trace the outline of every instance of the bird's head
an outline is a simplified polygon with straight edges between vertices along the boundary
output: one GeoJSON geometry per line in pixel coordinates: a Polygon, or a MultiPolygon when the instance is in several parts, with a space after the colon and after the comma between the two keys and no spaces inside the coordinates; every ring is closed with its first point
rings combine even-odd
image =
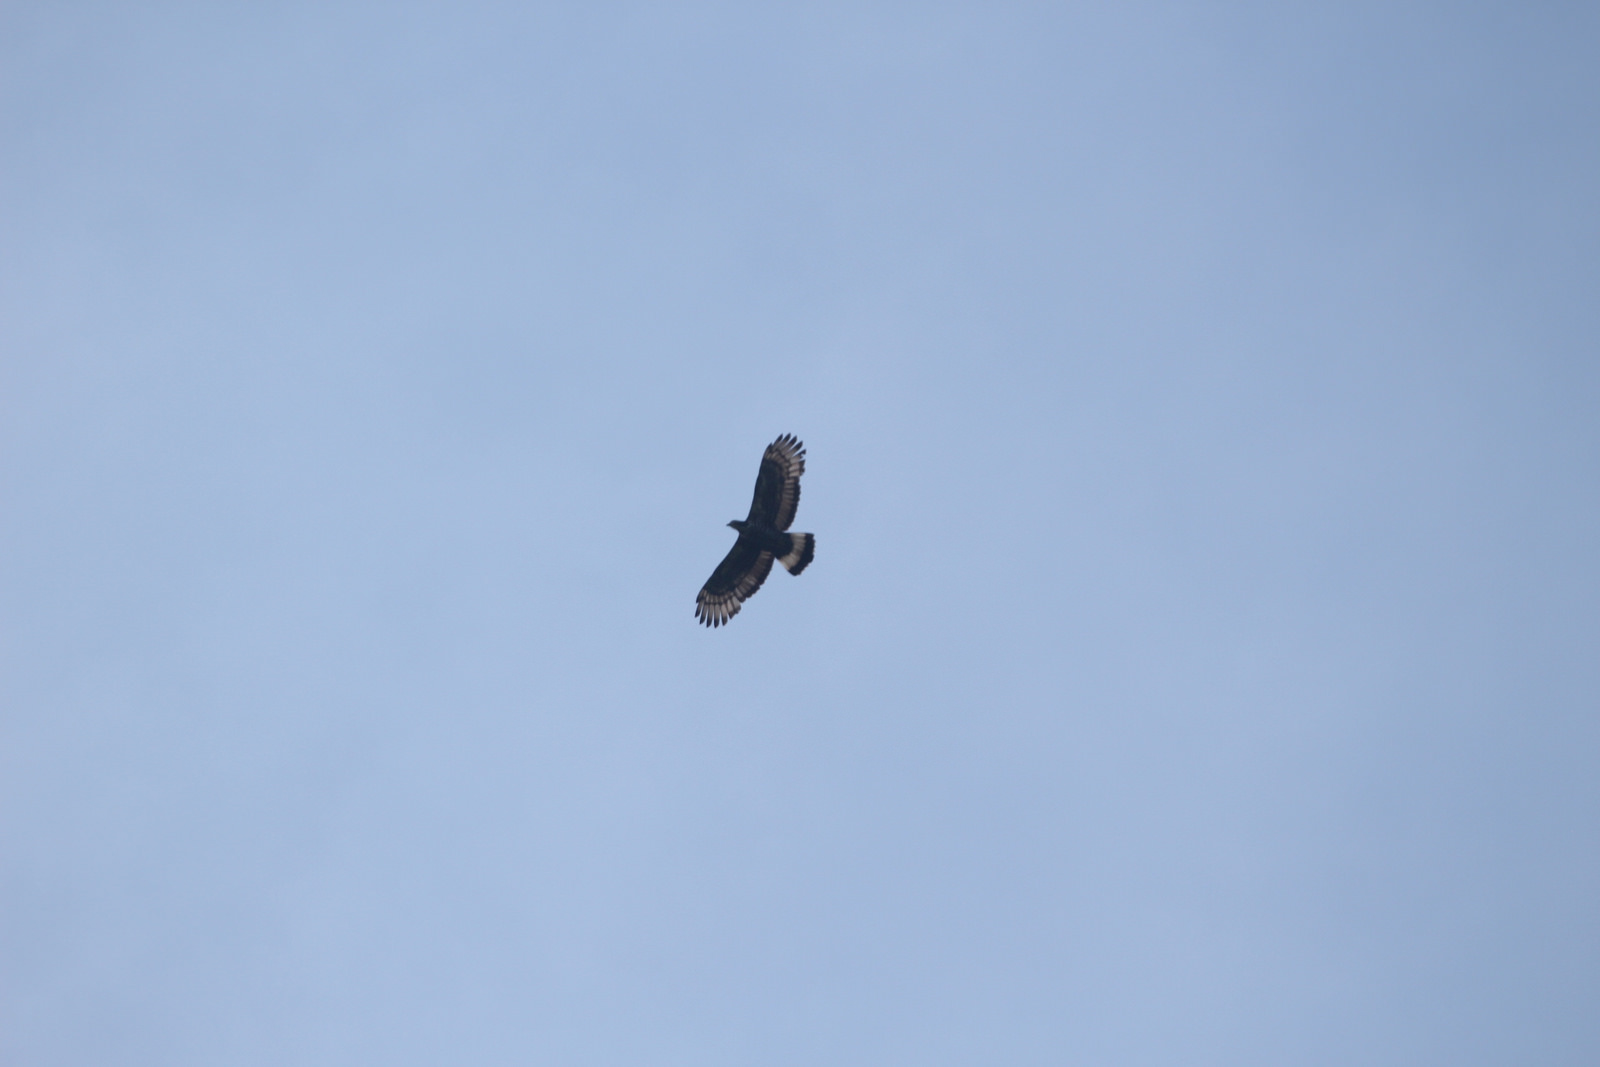
{"type": "Polygon", "coordinates": [[[742,533],[746,527],[746,521],[742,520],[732,520],[727,523],[728,526],[737,530],[742,533]]]}

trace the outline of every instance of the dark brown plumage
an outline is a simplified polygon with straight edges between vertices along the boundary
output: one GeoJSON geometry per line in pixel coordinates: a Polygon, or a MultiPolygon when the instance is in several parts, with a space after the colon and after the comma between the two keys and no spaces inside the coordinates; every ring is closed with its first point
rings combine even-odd
{"type": "Polygon", "coordinates": [[[813,559],[815,539],[811,533],[786,533],[794,519],[800,495],[799,480],[805,469],[805,451],[801,442],[792,435],[783,435],[767,447],[763,455],[749,515],[745,520],[733,520],[727,524],[739,531],[739,538],[697,595],[696,617],[705,625],[713,627],[725,624],[740,611],[743,602],[757,591],[770,573],[774,559],[798,576],[813,559]]]}

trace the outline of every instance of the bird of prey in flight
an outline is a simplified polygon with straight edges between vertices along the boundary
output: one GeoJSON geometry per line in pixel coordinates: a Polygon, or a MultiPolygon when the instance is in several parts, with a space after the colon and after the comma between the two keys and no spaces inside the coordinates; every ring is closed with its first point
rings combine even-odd
{"type": "Polygon", "coordinates": [[[770,573],[774,558],[792,574],[799,575],[813,559],[815,539],[811,533],[786,533],[794,519],[800,495],[799,480],[805,469],[805,451],[802,443],[791,434],[783,435],[767,447],[762,458],[749,515],[745,520],[733,520],[726,524],[739,532],[738,539],[697,595],[696,617],[709,628],[725,624],[740,611],[742,602],[755,594],[770,573]]]}

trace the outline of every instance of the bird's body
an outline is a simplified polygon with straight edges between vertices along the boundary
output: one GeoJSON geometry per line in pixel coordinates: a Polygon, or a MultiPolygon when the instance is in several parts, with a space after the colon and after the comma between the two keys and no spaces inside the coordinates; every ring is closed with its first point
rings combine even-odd
{"type": "Polygon", "coordinates": [[[698,594],[696,616],[705,625],[714,627],[725,624],[740,610],[742,603],[758,590],[770,572],[774,559],[798,576],[813,559],[815,539],[812,534],[787,532],[794,519],[800,493],[799,479],[805,468],[805,447],[792,435],[783,435],[767,448],[763,456],[749,516],[744,520],[733,520],[727,524],[739,532],[738,540],[698,594]]]}

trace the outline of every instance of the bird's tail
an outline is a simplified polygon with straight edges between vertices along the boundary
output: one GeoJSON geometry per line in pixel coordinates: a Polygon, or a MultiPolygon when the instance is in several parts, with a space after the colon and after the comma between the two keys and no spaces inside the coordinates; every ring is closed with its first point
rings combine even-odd
{"type": "Polygon", "coordinates": [[[777,560],[792,574],[799,575],[813,559],[815,543],[814,535],[809,533],[791,533],[792,550],[777,560]]]}

